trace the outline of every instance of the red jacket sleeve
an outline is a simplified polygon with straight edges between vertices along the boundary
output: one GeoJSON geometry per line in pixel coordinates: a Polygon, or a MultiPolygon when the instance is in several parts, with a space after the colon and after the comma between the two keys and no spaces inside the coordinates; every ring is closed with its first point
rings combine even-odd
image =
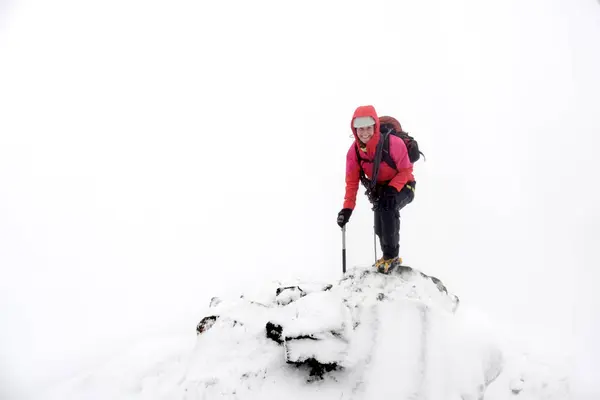
{"type": "Polygon", "coordinates": [[[343,208],[354,209],[356,202],[356,198],[360,180],[360,167],[356,156],[355,143],[353,143],[348,151],[346,159],[346,179],[345,177],[346,184],[345,195],[343,208]]]}
{"type": "Polygon", "coordinates": [[[414,180],[413,171],[413,166],[409,159],[407,150],[403,140],[399,137],[390,135],[390,149],[389,147],[390,154],[396,165],[398,172],[394,178],[390,181],[389,185],[393,186],[399,191],[404,187],[407,182],[414,180]]]}

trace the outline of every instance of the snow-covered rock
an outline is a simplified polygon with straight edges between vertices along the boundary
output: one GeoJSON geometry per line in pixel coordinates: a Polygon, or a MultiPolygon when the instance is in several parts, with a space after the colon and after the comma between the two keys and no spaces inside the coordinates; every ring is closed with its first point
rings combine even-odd
{"type": "Polygon", "coordinates": [[[154,399],[280,399],[381,399],[504,400],[509,398],[542,399],[568,399],[568,382],[562,372],[533,362],[503,348],[492,333],[466,322],[458,300],[440,281],[410,268],[401,268],[390,276],[359,268],[350,271],[335,285],[297,283],[270,287],[268,293],[245,294],[233,300],[213,299],[205,317],[197,327],[195,347],[179,348],[146,366],[125,371],[124,365],[137,365],[124,359],[74,381],[49,398],[72,399],[105,398],[154,399]],[[112,375],[106,371],[120,371],[112,375]]]}

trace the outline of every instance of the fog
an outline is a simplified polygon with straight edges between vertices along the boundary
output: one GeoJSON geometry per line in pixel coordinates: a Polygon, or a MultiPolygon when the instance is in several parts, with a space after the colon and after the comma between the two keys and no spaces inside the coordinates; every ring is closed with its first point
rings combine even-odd
{"type": "MultiPolygon", "coordinates": [[[[541,1],[370,2],[180,1],[165,3],[130,0],[94,2],[0,1],[0,389],[1,397],[17,398],[92,366],[147,335],[192,331],[212,296],[240,292],[269,280],[310,279],[329,281],[341,276],[341,233],[334,220],[343,203],[345,156],[351,143],[349,122],[356,106],[373,103],[380,115],[394,115],[418,141],[427,159],[416,164],[417,198],[402,214],[401,255],[407,263],[441,279],[467,304],[477,307],[506,330],[545,352],[571,355],[576,390],[597,393],[599,347],[593,339],[599,336],[596,247],[600,241],[600,222],[597,157],[600,97],[600,8],[595,1],[541,1]]],[[[367,265],[373,261],[372,211],[362,195],[347,230],[348,264],[367,265]]]]}

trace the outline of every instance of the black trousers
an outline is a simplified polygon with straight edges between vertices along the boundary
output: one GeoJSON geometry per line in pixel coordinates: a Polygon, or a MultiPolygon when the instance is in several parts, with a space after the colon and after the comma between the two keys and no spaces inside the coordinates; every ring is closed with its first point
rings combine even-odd
{"type": "MultiPolygon", "coordinates": [[[[400,229],[400,210],[410,203],[414,198],[414,191],[406,186],[396,195],[396,206],[392,209],[384,209],[377,204],[374,205],[374,221],[375,233],[379,237],[384,259],[388,259],[398,257],[399,253],[400,229]]],[[[412,185],[414,189],[414,183],[412,185]]]]}

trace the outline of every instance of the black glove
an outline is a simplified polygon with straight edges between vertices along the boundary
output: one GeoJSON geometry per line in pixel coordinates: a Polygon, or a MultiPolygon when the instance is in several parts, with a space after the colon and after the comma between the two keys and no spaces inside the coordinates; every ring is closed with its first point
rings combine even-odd
{"type": "Polygon", "coordinates": [[[338,213],[337,222],[338,225],[343,228],[345,225],[349,220],[353,210],[348,208],[344,208],[338,213]]]}
{"type": "Polygon", "coordinates": [[[393,186],[389,185],[385,187],[384,192],[384,196],[394,196],[400,192],[393,186]]]}
{"type": "Polygon", "coordinates": [[[379,203],[379,208],[386,211],[395,209],[397,201],[398,190],[395,187],[387,185],[385,188],[382,196],[379,203]]]}

